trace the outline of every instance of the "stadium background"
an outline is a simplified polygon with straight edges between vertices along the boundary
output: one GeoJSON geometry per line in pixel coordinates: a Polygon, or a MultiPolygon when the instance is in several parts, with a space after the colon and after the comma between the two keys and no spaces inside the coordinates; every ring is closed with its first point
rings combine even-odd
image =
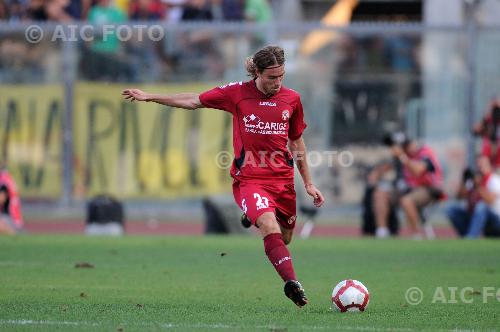
{"type": "MultiPolygon", "coordinates": [[[[208,196],[230,194],[230,180],[227,169],[217,167],[216,156],[219,151],[232,151],[230,120],[225,113],[209,110],[190,112],[149,104],[130,104],[121,99],[120,91],[126,87],[139,87],[156,92],[201,91],[213,86],[245,79],[244,59],[265,44],[279,44],[285,48],[287,59],[285,84],[301,92],[309,127],[305,135],[308,148],[323,157],[314,162],[313,172],[315,180],[326,196],[327,204],[319,216],[323,223],[347,223],[357,226],[366,169],[385,156],[386,150],[379,144],[385,131],[401,129],[431,145],[437,151],[444,168],[447,188],[451,193],[460,181],[461,171],[471,159],[475,143],[469,128],[485,111],[490,99],[500,92],[500,27],[498,23],[500,0],[473,1],[439,0],[416,1],[272,1],[274,20],[264,23],[214,21],[210,22],[141,22],[147,25],[162,25],[166,36],[159,42],[133,37],[118,46],[116,52],[106,57],[95,56],[89,43],[51,38],[60,26],[55,22],[35,23],[43,29],[43,39],[35,44],[27,40],[26,31],[33,22],[0,21],[0,154],[17,181],[22,198],[27,225],[44,220],[83,222],[86,200],[98,193],[109,193],[125,201],[127,217],[142,221],[177,221],[202,222],[203,216],[200,199],[208,196]],[[345,168],[334,158],[334,165],[328,165],[324,151],[351,152],[355,163],[345,168]]],[[[438,222],[445,224],[444,215],[435,215],[438,222]]]]}

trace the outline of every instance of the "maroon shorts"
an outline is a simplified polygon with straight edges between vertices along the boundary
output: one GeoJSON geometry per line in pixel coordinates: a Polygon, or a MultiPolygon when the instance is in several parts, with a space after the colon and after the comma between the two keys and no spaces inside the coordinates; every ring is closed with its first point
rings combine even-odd
{"type": "Polygon", "coordinates": [[[236,202],[254,225],[258,217],[265,212],[270,212],[274,213],[279,224],[286,229],[294,229],[296,221],[296,194],[293,184],[257,184],[242,182],[235,180],[233,182],[233,194],[236,202]]]}

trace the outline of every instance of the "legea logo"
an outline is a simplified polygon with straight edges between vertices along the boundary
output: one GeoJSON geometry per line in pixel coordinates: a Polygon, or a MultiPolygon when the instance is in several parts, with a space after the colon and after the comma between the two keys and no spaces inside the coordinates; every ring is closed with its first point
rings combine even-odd
{"type": "Polygon", "coordinates": [[[261,106],[268,106],[275,107],[277,106],[275,102],[272,102],[262,101],[258,104],[261,106]]]}
{"type": "Polygon", "coordinates": [[[275,266],[278,266],[287,261],[291,260],[291,257],[287,256],[285,257],[284,257],[281,259],[276,263],[275,262],[275,266]]]}

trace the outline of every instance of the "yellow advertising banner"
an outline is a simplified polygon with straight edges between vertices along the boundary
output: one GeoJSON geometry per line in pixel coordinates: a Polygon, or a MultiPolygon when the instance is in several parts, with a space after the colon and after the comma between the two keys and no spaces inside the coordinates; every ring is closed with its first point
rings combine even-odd
{"type": "MultiPolygon", "coordinates": [[[[152,103],[124,101],[120,93],[126,86],[115,84],[79,83],[74,86],[73,139],[73,197],[80,199],[103,193],[111,194],[120,198],[143,199],[197,197],[230,191],[229,169],[218,167],[216,156],[219,152],[226,151],[232,154],[232,117],[224,111],[205,109],[191,111],[176,109],[152,103]]],[[[63,87],[56,85],[45,86],[35,85],[2,85],[0,89],[0,160],[5,159],[11,172],[16,180],[21,194],[25,197],[57,199],[62,195],[62,121],[64,113],[63,102],[63,87]]],[[[209,89],[213,85],[164,85],[142,86],[138,88],[157,93],[200,92],[209,89]]]]}
{"type": "Polygon", "coordinates": [[[19,191],[23,197],[36,197],[54,199],[60,198],[62,185],[62,137],[61,122],[63,111],[63,90],[61,86],[52,85],[48,86],[38,85],[0,85],[0,161],[5,161],[8,169],[16,181],[19,191]]]}
{"type": "MultiPolygon", "coordinates": [[[[191,197],[230,191],[230,179],[228,170],[218,167],[216,156],[221,151],[232,151],[232,120],[230,114],[217,110],[199,110],[191,111],[171,108],[153,103],[125,101],[120,94],[126,86],[111,84],[80,83],[75,87],[73,136],[74,144],[74,187],[77,198],[103,193],[109,193],[122,198],[168,198],[191,197]]],[[[204,85],[157,85],[139,87],[149,92],[160,93],[200,92],[213,87],[204,85]]]]}

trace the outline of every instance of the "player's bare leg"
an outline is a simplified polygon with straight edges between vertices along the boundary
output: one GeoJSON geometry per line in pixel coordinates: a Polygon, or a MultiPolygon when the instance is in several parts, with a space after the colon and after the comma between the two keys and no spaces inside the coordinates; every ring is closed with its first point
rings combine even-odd
{"type": "Polygon", "coordinates": [[[16,232],[1,216],[0,219],[0,234],[11,235],[17,234],[16,233],[16,232]]]}
{"type": "MultiPolygon", "coordinates": [[[[297,281],[290,254],[286,246],[281,232],[281,228],[276,219],[274,213],[270,212],[265,212],[257,219],[256,223],[264,240],[264,245],[266,254],[280,276],[285,282],[285,288],[284,286],[285,295],[291,299],[297,306],[301,307],[308,303],[308,301],[301,284],[297,281]]],[[[287,240],[291,241],[291,235],[287,240]]]]}
{"type": "Polygon", "coordinates": [[[281,231],[282,235],[282,238],[285,244],[286,245],[290,244],[292,240],[293,234],[293,229],[287,229],[280,226],[281,231]]]}
{"type": "Polygon", "coordinates": [[[417,239],[421,237],[420,228],[420,218],[417,206],[416,205],[412,198],[405,194],[400,200],[400,205],[404,211],[410,227],[413,236],[417,239]]]}
{"type": "Polygon", "coordinates": [[[374,209],[374,213],[377,227],[376,232],[376,236],[379,238],[385,238],[389,236],[389,231],[387,226],[390,204],[390,194],[384,190],[376,189],[373,195],[374,205],[373,203],[374,209]]]}

